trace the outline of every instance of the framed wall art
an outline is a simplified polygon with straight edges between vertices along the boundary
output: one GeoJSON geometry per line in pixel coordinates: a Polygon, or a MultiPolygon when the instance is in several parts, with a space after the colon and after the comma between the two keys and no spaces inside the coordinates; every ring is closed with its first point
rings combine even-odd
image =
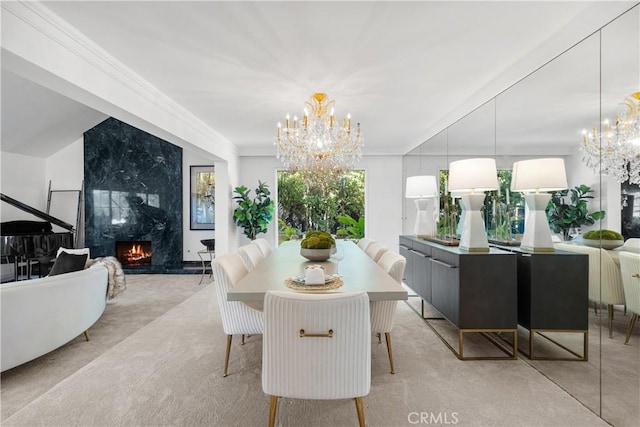
{"type": "Polygon", "coordinates": [[[190,230],[215,230],[215,174],[214,165],[209,166],[190,166],[190,230]]]}

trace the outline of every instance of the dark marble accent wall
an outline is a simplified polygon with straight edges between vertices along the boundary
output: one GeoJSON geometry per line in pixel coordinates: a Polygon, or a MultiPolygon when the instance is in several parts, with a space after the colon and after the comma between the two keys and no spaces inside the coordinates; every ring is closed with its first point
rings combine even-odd
{"type": "Polygon", "coordinates": [[[182,149],[170,143],[113,118],[110,118],[84,133],[85,235],[85,245],[90,248],[92,258],[100,256],[115,256],[115,241],[147,240],[152,242],[152,267],[143,272],[159,272],[182,267],[183,216],[182,188],[182,149]]]}

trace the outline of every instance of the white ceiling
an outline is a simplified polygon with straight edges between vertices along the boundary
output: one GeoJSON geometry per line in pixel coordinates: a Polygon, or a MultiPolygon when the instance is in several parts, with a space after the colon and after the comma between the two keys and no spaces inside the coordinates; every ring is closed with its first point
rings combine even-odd
{"type": "MultiPolygon", "coordinates": [[[[288,112],[300,115],[304,102],[313,92],[322,91],[335,101],[338,118],[348,112],[361,124],[365,138],[365,154],[403,154],[626,10],[635,2],[214,2],[137,2],[57,1],[44,4],[115,57],[240,148],[240,154],[272,154],[275,125],[288,112]]],[[[106,116],[3,70],[2,75],[2,150],[45,157],[81,135],[106,116]]]]}

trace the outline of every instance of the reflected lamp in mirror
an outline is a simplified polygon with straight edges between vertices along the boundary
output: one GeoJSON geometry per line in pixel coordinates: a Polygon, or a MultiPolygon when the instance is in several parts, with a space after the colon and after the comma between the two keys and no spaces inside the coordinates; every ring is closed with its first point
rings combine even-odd
{"type": "Polygon", "coordinates": [[[415,236],[432,236],[436,234],[436,220],[435,201],[438,190],[435,176],[412,176],[407,178],[406,185],[406,190],[405,197],[415,199],[416,211],[416,217],[414,229],[415,236]]]}
{"type": "Polygon", "coordinates": [[[488,252],[489,248],[484,221],[480,211],[483,205],[485,196],[484,191],[494,190],[498,188],[497,170],[495,159],[489,158],[476,158],[450,162],[449,167],[449,174],[448,189],[452,192],[464,192],[461,197],[463,207],[465,211],[460,240],[460,249],[475,252],[488,252]]]}
{"type": "Polygon", "coordinates": [[[521,244],[521,249],[537,252],[554,252],[550,229],[545,210],[551,198],[551,194],[545,192],[562,190],[568,188],[564,159],[558,158],[542,158],[515,162],[513,165],[511,190],[525,193],[524,197],[528,211],[525,221],[525,229],[521,244]]]}
{"type": "MultiPolygon", "coordinates": [[[[466,215],[466,209],[463,203],[460,203],[459,220],[456,229],[456,236],[462,236],[462,230],[466,215]]],[[[457,199],[461,199],[462,196],[468,192],[456,191],[450,191],[450,195],[453,200],[454,206],[457,199]]]]}

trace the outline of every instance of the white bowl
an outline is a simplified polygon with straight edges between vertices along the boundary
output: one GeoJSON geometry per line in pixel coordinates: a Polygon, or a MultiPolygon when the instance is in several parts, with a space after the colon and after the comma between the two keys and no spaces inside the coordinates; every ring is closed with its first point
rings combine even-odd
{"type": "Polygon", "coordinates": [[[325,261],[329,259],[331,255],[331,249],[312,249],[300,248],[300,254],[304,257],[311,261],[325,261]]]}
{"type": "Polygon", "coordinates": [[[583,237],[583,241],[586,246],[596,247],[611,250],[609,249],[614,249],[623,245],[625,240],[609,240],[591,239],[587,239],[583,237]]]}

